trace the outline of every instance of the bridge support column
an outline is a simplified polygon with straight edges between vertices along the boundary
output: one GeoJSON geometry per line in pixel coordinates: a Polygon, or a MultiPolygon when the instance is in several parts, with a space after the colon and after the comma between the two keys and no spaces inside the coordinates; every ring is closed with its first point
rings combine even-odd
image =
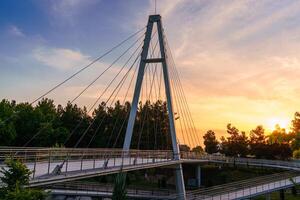
{"type": "Polygon", "coordinates": [[[198,165],[196,167],[196,175],[197,187],[201,187],[201,167],[202,166],[198,165]]]}
{"type": "Polygon", "coordinates": [[[185,185],[184,183],[183,172],[182,168],[182,164],[180,164],[175,167],[175,173],[176,187],[177,195],[178,195],[176,199],[179,200],[185,200],[186,198],[185,188],[184,185],[185,185]]]}
{"type": "Polygon", "coordinates": [[[282,189],[278,192],[280,192],[280,200],[285,200],[285,191],[286,190],[282,189]]]}

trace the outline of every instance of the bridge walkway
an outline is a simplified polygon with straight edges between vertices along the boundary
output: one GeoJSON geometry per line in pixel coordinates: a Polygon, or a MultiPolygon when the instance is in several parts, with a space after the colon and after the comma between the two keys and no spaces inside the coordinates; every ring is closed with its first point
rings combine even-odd
{"type": "Polygon", "coordinates": [[[191,152],[181,152],[181,160],[174,160],[173,152],[169,151],[141,150],[137,150],[123,151],[119,149],[87,149],[49,148],[14,148],[8,149],[4,148],[0,148],[0,160],[2,160],[1,166],[6,166],[3,162],[5,158],[10,157],[22,160],[33,173],[29,184],[33,187],[67,181],[72,181],[92,177],[116,173],[123,171],[131,171],[150,168],[177,165],[175,164],[192,163],[196,164],[203,163],[217,163],[242,165],[279,168],[283,169],[296,170],[300,171],[300,163],[291,161],[282,161],[246,158],[235,158],[202,154],[191,152]]]}
{"type": "Polygon", "coordinates": [[[208,188],[200,189],[193,191],[187,193],[187,200],[196,200],[200,199],[209,200],[235,200],[251,198],[257,196],[270,193],[278,190],[293,187],[296,183],[300,183],[300,173],[295,171],[288,171],[286,172],[280,173],[263,176],[258,177],[241,181],[234,182],[226,184],[215,186],[208,188]]]}
{"type": "MultiPolygon", "coordinates": [[[[105,184],[90,182],[73,181],[71,182],[61,183],[52,185],[51,187],[47,187],[53,197],[61,195],[80,196],[87,196],[94,197],[92,196],[111,197],[112,195],[113,189],[113,185],[111,184],[105,184]]],[[[126,191],[128,196],[128,197],[142,199],[174,199],[171,197],[170,196],[175,194],[176,192],[175,190],[146,188],[138,187],[128,187],[126,191]]]]}
{"type": "MultiPolygon", "coordinates": [[[[300,183],[300,173],[295,171],[287,171],[285,172],[262,176],[240,181],[215,186],[207,188],[199,189],[187,192],[186,199],[191,200],[236,200],[250,198],[272,192],[281,189],[289,188],[295,186],[291,179],[296,183],[300,183]]],[[[70,182],[68,183],[61,183],[51,186],[50,190],[53,195],[68,195],[87,196],[94,197],[92,196],[111,197],[113,189],[113,185],[104,185],[97,183],[83,182],[70,182]]],[[[127,192],[129,197],[141,199],[176,199],[177,197],[175,190],[150,189],[140,188],[128,188],[127,192]]]]}

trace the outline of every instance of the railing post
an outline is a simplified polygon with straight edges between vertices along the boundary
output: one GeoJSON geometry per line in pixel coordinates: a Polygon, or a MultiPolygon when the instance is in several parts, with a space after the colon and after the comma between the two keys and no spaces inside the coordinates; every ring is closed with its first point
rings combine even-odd
{"type": "Polygon", "coordinates": [[[114,164],[114,168],[115,166],[116,160],[116,156],[115,151],[113,155],[115,156],[113,156],[114,158],[114,163],[113,161],[114,164]]]}
{"type": "Polygon", "coordinates": [[[82,151],[81,159],[81,163],[80,170],[82,170],[83,166],[83,159],[84,153],[82,151]]]}
{"type": "MultiPolygon", "coordinates": [[[[124,162],[124,155],[123,150],[121,154],[122,158],[121,167],[122,169],[124,162]]],[[[126,152],[126,154],[127,154],[127,153],[126,152]]]]}
{"type": "Polygon", "coordinates": [[[50,174],[50,170],[51,156],[51,151],[49,148],[48,153],[48,157],[49,155],[48,162],[48,174],[50,174]]]}
{"type": "Polygon", "coordinates": [[[93,169],[95,169],[95,153],[93,156],[93,169]]]}
{"type": "Polygon", "coordinates": [[[34,165],[33,174],[33,180],[35,178],[36,168],[37,157],[35,153],[34,165]]]}
{"type": "Polygon", "coordinates": [[[66,160],[67,158],[66,163],[66,173],[68,170],[68,164],[69,156],[69,152],[67,152],[67,156],[66,160]]]}
{"type": "Polygon", "coordinates": [[[24,163],[27,162],[27,150],[25,150],[25,154],[24,163]]]}

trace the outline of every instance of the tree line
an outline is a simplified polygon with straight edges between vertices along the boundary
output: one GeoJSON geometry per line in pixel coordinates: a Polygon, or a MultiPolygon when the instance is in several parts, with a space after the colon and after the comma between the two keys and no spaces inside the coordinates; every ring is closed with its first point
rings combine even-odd
{"type": "Polygon", "coordinates": [[[282,128],[277,124],[275,128],[270,134],[266,134],[265,130],[262,125],[257,126],[256,128],[250,131],[249,135],[248,137],[244,131],[239,131],[236,127],[231,124],[227,124],[227,131],[228,135],[227,137],[223,136],[218,140],[214,131],[208,130],[203,137],[206,152],[211,154],[216,153],[221,153],[227,156],[242,157],[252,156],[252,157],[268,159],[288,159],[292,157],[296,158],[300,158],[300,113],[296,112],[294,115],[294,119],[291,122],[291,129],[288,133],[284,128],[282,128]]]}
{"type": "MultiPolygon", "coordinates": [[[[65,106],[60,105],[56,106],[53,100],[46,98],[40,101],[34,106],[28,103],[16,103],[16,101],[10,101],[3,99],[0,103],[0,146],[24,146],[45,147],[88,147],[107,148],[111,147],[120,148],[122,147],[126,130],[129,112],[131,106],[128,101],[123,105],[118,101],[112,106],[108,106],[103,102],[89,114],[86,107],[81,108],[75,104],[69,103],[65,106]]],[[[169,134],[168,115],[166,102],[161,101],[151,102],[148,101],[143,104],[139,104],[132,141],[131,148],[146,149],[171,149],[171,139],[169,134]]]]}

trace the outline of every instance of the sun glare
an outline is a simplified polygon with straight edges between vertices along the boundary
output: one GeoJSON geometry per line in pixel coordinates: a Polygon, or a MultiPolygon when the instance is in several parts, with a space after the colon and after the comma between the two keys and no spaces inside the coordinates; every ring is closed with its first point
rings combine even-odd
{"type": "Polygon", "coordinates": [[[279,118],[272,118],[267,121],[267,125],[269,130],[274,130],[277,124],[278,125],[282,128],[287,129],[289,128],[290,119],[289,121],[289,119],[279,118]]]}

